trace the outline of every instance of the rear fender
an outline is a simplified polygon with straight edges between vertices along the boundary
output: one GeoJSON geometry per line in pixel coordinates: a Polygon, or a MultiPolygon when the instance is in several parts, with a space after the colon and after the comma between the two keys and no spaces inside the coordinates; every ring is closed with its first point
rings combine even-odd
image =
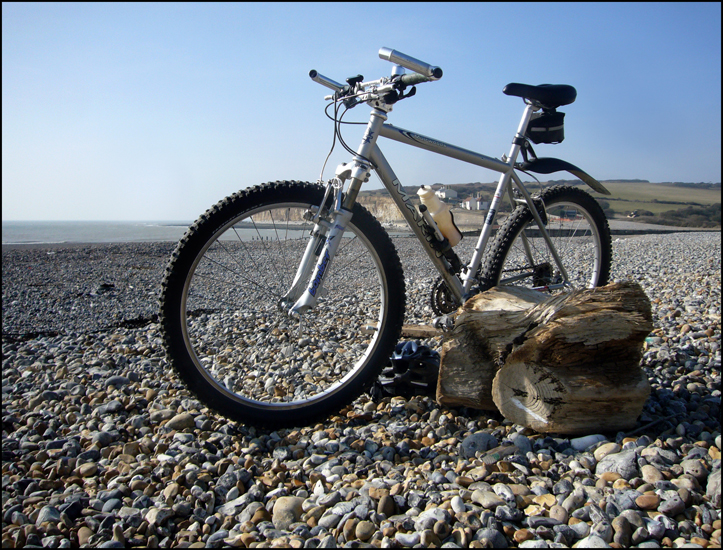
{"type": "Polygon", "coordinates": [[[534,159],[523,163],[519,166],[521,170],[526,171],[543,174],[549,174],[561,171],[567,171],[587,184],[594,190],[602,194],[607,195],[612,194],[600,182],[576,166],[560,159],[543,157],[534,159]]]}

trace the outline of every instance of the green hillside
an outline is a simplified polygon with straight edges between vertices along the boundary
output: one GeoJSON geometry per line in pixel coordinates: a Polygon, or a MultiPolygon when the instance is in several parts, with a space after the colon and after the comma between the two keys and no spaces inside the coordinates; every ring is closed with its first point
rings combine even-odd
{"type": "MultiPolygon", "coordinates": [[[[560,184],[582,186],[600,202],[609,217],[626,218],[632,213],[636,213],[634,220],[671,225],[688,225],[700,227],[719,227],[721,215],[721,184],[672,182],[654,183],[644,180],[608,180],[601,182],[612,193],[609,197],[594,192],[579,180],[553,180],[545,182],[526,182],[527,189],[534,192],[542,187],[560,184]]],[[[491,200],[497,183],[474,182],[444,185],[458,192],[459,201],[476,195],[485,200],[491,200]]],[[[362,191],[361,196],[383,196],[388,194],[385,189],[362,191]]],[[[410,187],[407,191],[413,193],[418,189],[410,187]]],[[[442,188],[442,184],[436,183],[433,188],[442,188]]]]}

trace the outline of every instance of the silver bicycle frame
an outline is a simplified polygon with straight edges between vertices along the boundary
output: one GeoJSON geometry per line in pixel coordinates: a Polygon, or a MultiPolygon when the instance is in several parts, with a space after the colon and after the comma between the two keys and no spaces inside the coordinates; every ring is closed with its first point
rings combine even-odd
{"type": "Polygon", "coordinates": [[[507,159],[502,161],[388,124],[384,124],[381,129],[381,136],[406,144],[498,172],[501,174],[496,190],[470,262],[463,271],[461,281],[455,274],[450,273],[448,263],[432,246],[422,227],[424,223],[416,208],[412,205],[400,182],[378,147],[374,148],[371,159],[381,180],[419,240],[424,244],[425,250],[457,299],[461,301],[469,294],[486,248],[500,204],[512,181],[526,201],[539,228],[565,280],[567,276],[563,265],[528,192],[514,171],[514,165],[521,148],[522,140],[531,116],[535,109],[531,104],[526,106],[507,159]]]}
{"type": "MultiPolygon", "coordinates": [[[[362,184],[367,179],[369,169],[375,169],[383,184],[454,296],[461,304],[469,295],[485,251],[501,201],[510,188],[511,181],[524,198],[552,255],[565,281],[569,279],[563,265],[530,195],[515,172],[514,167],[530,118],[536,107],[528,104],[524,111],[507,158],[499,160],[385,123],[387,117],[385,112],[377,108],[372,109],[368,126],[348,174],[350,181],[343,206],[332,213],[332,233],[340,234],[350,219],[351,210],[362,184]],[[431,238],[423,228],[425,223],[419,212],[412,203],[395,173],[377,145],[377,140],[380,136],[485,168],[501,174],[487,215],[469,264],[465,266],[460,279],[451,269],[446,259],[432,245],[431,238]],[[370,160],[373,166],[366,164],[365,159],[370,160]]],[[[334,255],[338,241],[329,238],[319,256],[315,271],[317,275],[291,309],[290,314],[297,314],[313,306],[316,302],[314,289],[323,283],[323,276],[334,255]]],[[[301,265],[299,271],[308,270],[308,266],[301,265]]]]}

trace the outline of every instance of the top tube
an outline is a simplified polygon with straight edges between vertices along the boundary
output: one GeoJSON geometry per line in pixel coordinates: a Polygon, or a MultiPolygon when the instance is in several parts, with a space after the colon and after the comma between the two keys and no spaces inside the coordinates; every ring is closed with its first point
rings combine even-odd
{"type": "Polygon", "coordinates": [[[507,172],[511,167],[510,165],[497,159],[490,157],[431,138],[388,124],[383,124],[379,135],[405,144],[427,150],[442,155],[498,172],[503,173],[507,172]]]}

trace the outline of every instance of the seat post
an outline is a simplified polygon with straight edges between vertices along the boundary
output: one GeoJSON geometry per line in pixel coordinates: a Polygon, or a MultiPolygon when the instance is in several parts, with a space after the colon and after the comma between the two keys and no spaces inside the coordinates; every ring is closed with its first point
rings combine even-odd
{"type": "Polygon", "coordinates": [[[528,103],[527,103],[519,124],[517,132],[513,139],[511,148],[508,157],[507,162],[512,168],[514,165],[517,157],[525,141],[525,136],[532,114],[540,108],[528,103]]]}

